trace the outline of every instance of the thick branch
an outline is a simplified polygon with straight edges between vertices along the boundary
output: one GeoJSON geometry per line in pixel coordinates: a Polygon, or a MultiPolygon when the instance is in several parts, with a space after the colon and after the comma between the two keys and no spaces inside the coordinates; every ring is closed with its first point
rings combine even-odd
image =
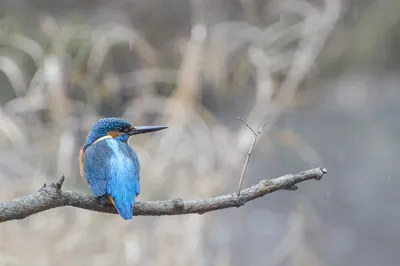
{"type": "MultiPolygon", "coordinates": [[[[323,168],[316,168],[293,175],[287,175],[272,179],[261,181],[256,185],[240,191],[240,195],[234,193],[201,200],[190,200],[184,201],[180,199],[161,201],[153,201],[137,202],[134,207],[134,215],[158,216],[165,215],[175,215],[195,213],[202,214],[208,212],[227,208],[243,206],[245,203],[278,190],[295,188],[297,183],[312,179],[320,180],[327,171],[323,168]]],[[[48,186],[44,186],[38,191],[32,194],[3,203],[0,203],[0,223],[11,220],[22,219],[34,214],[47,210],[63,206],[71,206],[88,210],[107,213],[116,213],[115,207],[108,205],[101,205],[96,201],[94,197],[77,192],[71,191],[62,191],[61,188],[64,178],[63,176],[59,181],[48,186]]]]}

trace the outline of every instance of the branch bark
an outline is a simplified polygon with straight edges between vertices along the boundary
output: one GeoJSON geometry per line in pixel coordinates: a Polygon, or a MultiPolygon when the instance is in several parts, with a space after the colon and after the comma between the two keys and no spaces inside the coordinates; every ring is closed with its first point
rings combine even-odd
{"type": "MultiPolygon", "coordinates": [[[[241,190],[240,194],[234,193],[201,200],[189,200],[185,201],[179,198],[163,201],[152,201],[136,202],[134,206],[134,215],[139,216],[153,216],[172,215],[191,214],[195,213],[200,214],[216,210],[242,206],[246,203],[253,200],[264,196],[278,190],[292,190],[297,189],[296,184],[313,179],[320,180],[327,171],[325,168],[316,168],[295,174],[286,175],[276,178],[262,180],[257,184],[246,189],[241,190]]],[[[83,194],[79,192],[71,191],[62,191],[61,188],[64,181],[64,176],[59,181],[48,186],[44,185],[38,192],[3,203],[0,203],[0,223],[12,220],[16,220],[23,219],[31,215],[51,209],[64,206],[70,206],[98,212],[117,214],[115,208],[111,205],[100,205],[93,196],[83,194]]]]}

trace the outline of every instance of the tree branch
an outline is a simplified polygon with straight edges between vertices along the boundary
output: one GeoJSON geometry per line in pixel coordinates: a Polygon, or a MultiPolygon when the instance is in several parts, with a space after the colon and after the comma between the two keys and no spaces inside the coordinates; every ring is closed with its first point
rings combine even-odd
{"type": "MultiPolygon", "coordinates": [[[[195,213],[201,214],[212,211],[234,207],[239,207],[248,202],[278,190],[287,189],[293,189],[297,183],[303,182],[310,179],[320,180],[327,171],[325,168],[316,168],[293,175],[291,174],[272,179],[261,180],[257,185],[241,190],[240,195],[234,193],[201,200],[190,200],[184,201],[178,198],[173,200],[136,202],[134,206],[134,215],[151,216],[190,214],[195,213]]],[[[23,219],[31,215],[54,208],[65,206],[71,206],[88,210],[106,213],[116,213],[115,208],[111,205],[100,205],[93,196],[87,195],[73,191],[62,191],[61,187],[64,181],[64,176],[59,181],[48,186],[44,186],[36,192],[4,203],[0,203],[0,223],[12,220],[23,219]]]]}

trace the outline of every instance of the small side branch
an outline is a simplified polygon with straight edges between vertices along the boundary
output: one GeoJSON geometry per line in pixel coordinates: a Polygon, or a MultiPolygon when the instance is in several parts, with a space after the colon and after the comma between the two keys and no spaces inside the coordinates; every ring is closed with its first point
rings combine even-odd
{"type": "Polygon", "coordinates": [[[246,157],[246,159],[242,169],[242,170],[237,192],[239,196],[240,195],[243,182],[245,174],[250,158],[252,151],[256,144],[257,140],[258,137],[266,125],[267,124],[267,120],[263,125],[257,132],[245,122],[242,118],[238,117],[237,117],[245,126],[251,130],[254,136],[252,144],[250,147],[246,157]]]}
{"type": "MultiPolygon", "coordinates": [[[[134,207],[134,214],[137,216],[151,216],[172,215],[191,214],[195,213],[200,214],[217,210],[241,206],[248,202],[261,197],[278,190],[285,190],[297,184],[311,179],[320,180],[327,171],[325,168],[316,168],[296,174],[285,175],[277,178],[262,180],[257,184],[246,189],[241,190],[239,195],[235,193],[200,200],[187,200],[177,199],[162,201],[153,201],[137,202],[134,207]]],[[[70,206],[98,212],[109,213],[116,213],[115,207],[108,205],[100,205],[94,197],[77,192],[71,191],[62,191],[61,187],[65,178],[63,176],[59,181],[48,186],[44,186],[38,191],[29,195],[0,204],[0,223],[12,220],[23,219],[31,215],[51,209],[64,206],[70,206]]]]}

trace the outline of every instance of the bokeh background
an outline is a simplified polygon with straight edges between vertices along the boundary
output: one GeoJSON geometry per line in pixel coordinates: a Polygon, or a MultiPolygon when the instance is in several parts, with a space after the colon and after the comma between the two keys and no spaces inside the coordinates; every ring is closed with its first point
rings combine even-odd
{"type": "Polygon", "coordinates": [[[64,189],[91,193],[79,177],[78,153],[92,124],[100,117],[119,116],[140,125],[169,125],[169,130],[134,138],[129,142],[138,152],[142,165],[142,193],[139,200],[186,199],[203,198],[235,191],[247,151],[253,135],[236,117],[240,116],[256,129],[269,120],[252,155],[244,184],[249,187],[262,179],[322,166],[328,168],[328,174],[319,182],[310,181],[302,184],[297,192],[279,191],[244,206],[206,214],[169,217],[137,217],[128,223],[115,215],[103,214],[67,207],[46,211],[20,221],[11,221],[0,225],[0,265],[193,265],[289,265],[364,265],[399,265],[400,215],[399,205],[400,79],[400,1],[344,0],[187,0],[74,0],[64,1],[28,0],[1,0],[0,5],[0,202],[28,194],[65,175],[64,189]]]}

